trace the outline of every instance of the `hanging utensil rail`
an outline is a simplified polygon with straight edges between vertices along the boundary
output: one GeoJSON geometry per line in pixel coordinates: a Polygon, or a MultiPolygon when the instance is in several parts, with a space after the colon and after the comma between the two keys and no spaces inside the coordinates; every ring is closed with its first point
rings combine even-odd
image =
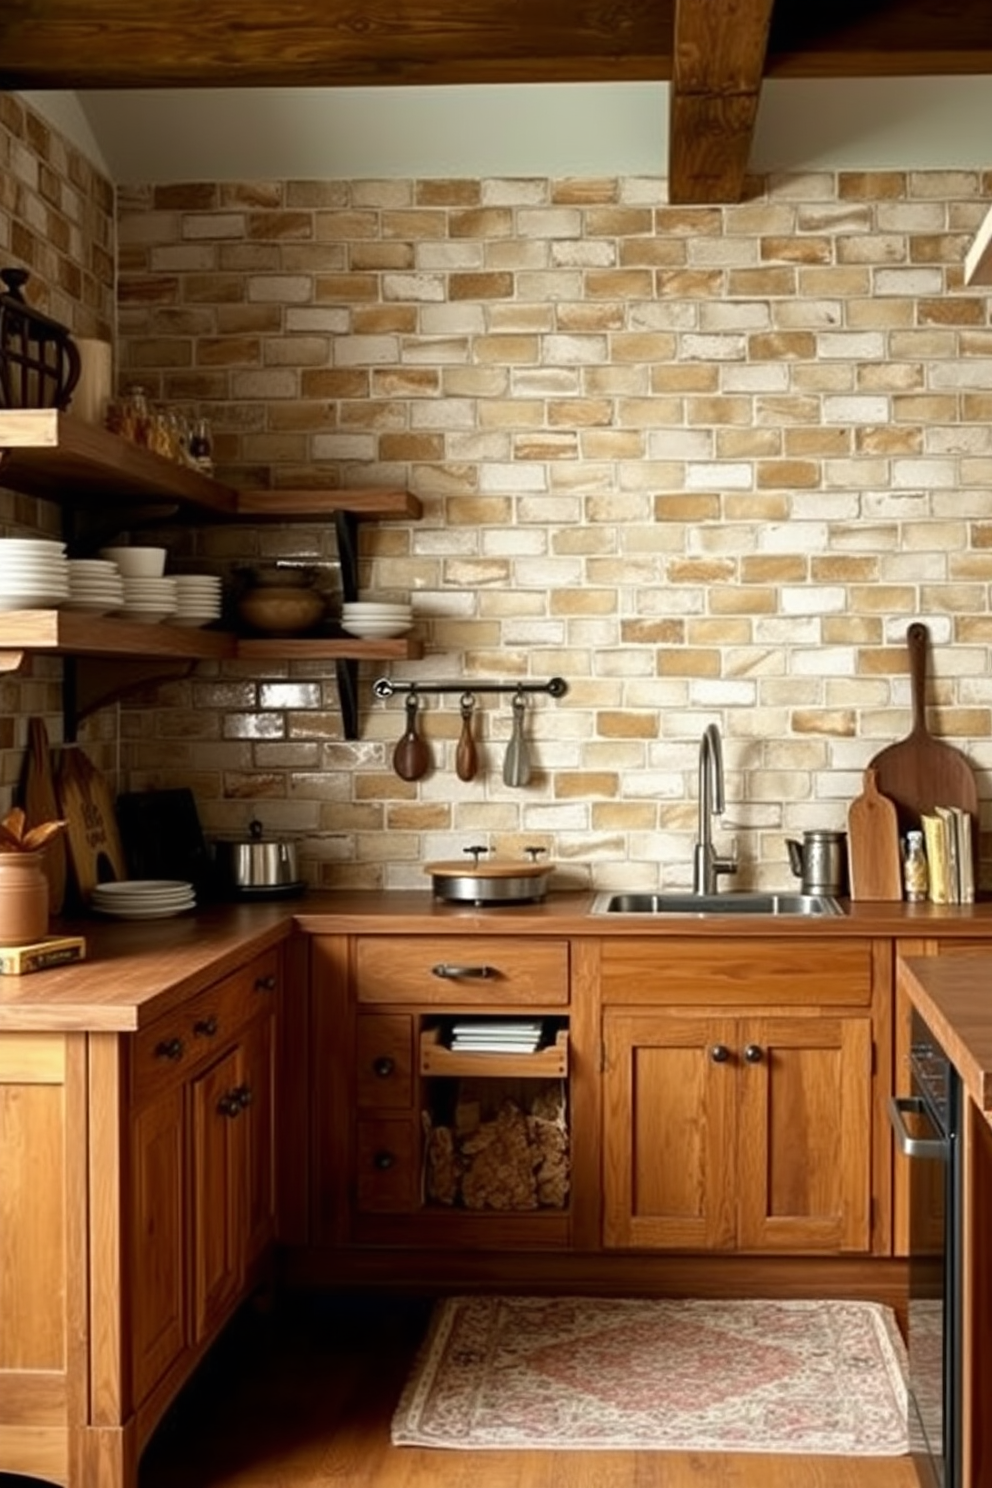
{"type": "Polygon", "coordinates": [[[388,678],[379,678],[373,685],[373,693],[377,698],[387,699],[398,693],[407,692],[440,694],[457,692],[462,694],[495,693],[503,694],[536,693],[545,693],[556,699],[563,697],[568,691],[568,683],[562,677],[553,677],[545,682],[519,682],[453,681],[394,681],[388,678]]]}

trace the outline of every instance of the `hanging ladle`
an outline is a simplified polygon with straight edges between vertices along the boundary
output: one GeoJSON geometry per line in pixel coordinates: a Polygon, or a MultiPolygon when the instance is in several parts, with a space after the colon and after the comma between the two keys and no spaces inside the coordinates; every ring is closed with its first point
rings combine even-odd
{"type": "Polygon", "coordinates": [[[412,687],[405,702],[406,716],[406,730],[395,747],[393,755],[393,767],[396,774],[405,781],[414,781],[422,777],[430,767],[431,759],[429,747],[417,730],[417,716],[420,700],[412,687]]]}
{"type": "Polygon", "coordinates": [[[503,766],[503,778],[505,785],[513,787],[522,787],[528,784],[531,773],[530,757],[523,731],[523,726],[526,701],[524,693],[518,690],[513,699],[513,727],[503,766]]]}
{"type": "Polygon", "coordinates": [[[478,764],[476,747],[473,734],[472,721],[475,704],[475,696],[471,691],[463,693],[460,702],[462,725],[456,751],[455,767],[458,778],[463,781],[470,781],[476,776],[478,764]]]}

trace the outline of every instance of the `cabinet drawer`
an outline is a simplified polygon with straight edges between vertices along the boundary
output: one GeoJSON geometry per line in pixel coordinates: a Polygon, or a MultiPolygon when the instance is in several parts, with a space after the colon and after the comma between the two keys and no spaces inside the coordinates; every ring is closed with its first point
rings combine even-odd
{"type": "Polygon", "coordinates": [[[357,1145],[357,1194],[359,1211],[366,1213],[407,1213],[419,1208],[420,1190],[419,1130],[413,1118],[362,1119],[358,1124],[357,1145]]]}
{"type": "Polygon", "coordinates": [[[413,1087],[413,1019],[407,1014],[367,1014],[359,1016],[356,1037],[357,1070],[356,1079],[358,1106],[364,1109],[408,1109],[412,1103],[413,1087]]]}
{"type": "Polygon", "coordinates": [[[138,1032],[134,1037],[131,1093],[133,1102],[138,1103],[153,1098],[173,1081],[185,1078],[221,1049],[242,1026],[267,1009],[278,986],[279,952],[273,950],[236,971],[138,1032]]]}
{"type": "Polygon", "coordinates": [[[777,941],[741,938],[728,940],[677,940],[660,936],[656,939],[603,941],[601,948],[601,981],[603,1004],[704,1005],[752,1006],[757,1004],[781,1006],[824,1005],[869,1006],[872,993],[872,948],[869,940],[815,938],[777,941]]]}
{"type": "Polygon", "coordinates": [[[359,1003],[408,1002],[431,1005],[453,1004],[460,1006],[498,1004],[566,1005],[569,997],[568,944],[564,941],[525,940],[496,937],[376,937],[359,937],[356,946],[357,995],[359,1003]]]}

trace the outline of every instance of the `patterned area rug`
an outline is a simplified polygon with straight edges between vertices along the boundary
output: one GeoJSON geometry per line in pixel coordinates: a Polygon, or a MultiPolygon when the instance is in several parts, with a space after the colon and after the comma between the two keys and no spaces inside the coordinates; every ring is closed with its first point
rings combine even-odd
{"type": "Polygon", "coordinates": [[[439,1303],[392,1422],[394,1445],[474,1449],[624,1449],[896,1456],[908,1452],[905,1353],[893,1313],[878,1304],[846,1301],[735,1301],[454,1297],[439,1303]]]}

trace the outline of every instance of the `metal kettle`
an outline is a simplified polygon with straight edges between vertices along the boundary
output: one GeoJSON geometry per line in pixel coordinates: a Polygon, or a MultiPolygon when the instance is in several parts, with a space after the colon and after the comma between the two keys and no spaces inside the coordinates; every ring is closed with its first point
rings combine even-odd
{"type": "Polygon", "coordinates": [[[847,858],[846,832],[815,829],[804,832],[803,843],[787,838],[786,844],[793,873],[800,878],[803,893],[837,896],[845,893],[847,858]]]}

